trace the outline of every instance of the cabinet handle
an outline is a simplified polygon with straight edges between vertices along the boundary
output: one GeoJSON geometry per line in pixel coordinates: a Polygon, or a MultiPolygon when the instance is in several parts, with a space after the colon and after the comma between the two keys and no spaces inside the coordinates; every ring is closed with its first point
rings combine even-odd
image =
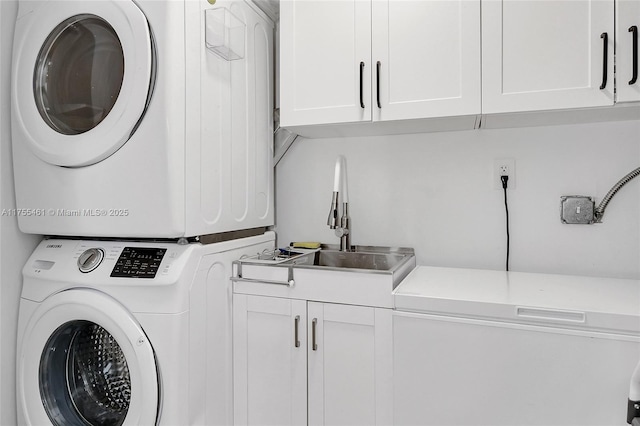
{"type": "Polygon", "coordinates": [[[603,70],[602,83],[600,86],[600,90],[604,90],[607,84],[608,64],[608,34],[605,32],[601,34],[601,39],[603,39],[603,70]]]}
{"type": "Polygon", "coordinates": [[[312,350],[315,351],[317,350],[316,336],[316,332],[317,320],[315,317],[312,321],[312,350]]]}
{"type": "Polygon", "coordinates": [[[295,348],[300,347],[299,334],[299,328],[300,316],[296,316],[295,318],[294,327],[295,331],[294,332],[294,346],[297,347],[295,348]]]}
{"type": "Polygon", "coordinates": [[[629,82],[629,85],[632,85],[636,83],[638,75],[638,29],[635,25],[630,27],[628,31],[632,33],[632,78],[629,82]]]}
{"type": "Polygon", "coordinates": [[[361,108],[365,108],[363,96],[364,95],[363,90],[364,90],[363,85],[363,79],[364,69],[365,65],[364,62],[360,62],[360,104],[361,108]]]}
{"type": "Polygon", "coordinates": [[[376,81],[377,104],[377,105],[379,109],[381,108],[380,95],[380,71],[381,65],[380,61],[377,61],[376,81]]]}

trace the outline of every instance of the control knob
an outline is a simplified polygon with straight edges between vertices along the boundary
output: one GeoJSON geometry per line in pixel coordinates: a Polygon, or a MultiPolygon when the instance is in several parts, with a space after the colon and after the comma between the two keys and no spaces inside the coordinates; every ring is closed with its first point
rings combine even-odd
{"type": "Polygon", "coordinates": [[[81,273],[87,273],[92,271],[98,267],[102,261],[104,257],[104,253],[102,249],[98,248],[90,248],[85,251],[79,256],[77,264],[79,269],[81,273]]]}

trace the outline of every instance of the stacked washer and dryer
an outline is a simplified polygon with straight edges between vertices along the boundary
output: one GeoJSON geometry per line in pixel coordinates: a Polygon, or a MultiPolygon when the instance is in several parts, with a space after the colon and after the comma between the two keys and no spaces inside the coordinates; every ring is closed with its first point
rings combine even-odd
{"type": "Polygon", "coordinates": [[[17,392],[19,425],[176,425],[232,424],[231,287],[231,261],[274,248],[274,234],[266,229],[273,224],[273,22],[249,0],[20,0],[15,33],[12,72],[12,133],[18,220],[21,231],[46,236],[24,266],[17,346],[17,392]]]}

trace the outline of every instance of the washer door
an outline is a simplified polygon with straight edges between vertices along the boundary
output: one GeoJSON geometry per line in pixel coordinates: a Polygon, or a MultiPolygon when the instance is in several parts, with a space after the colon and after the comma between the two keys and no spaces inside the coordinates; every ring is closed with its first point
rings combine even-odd
{"type": "Polygon", "coordinates": [[[89,289],[73,289],[58,293],[46,299],[32,315],[26,328],[18,358],[18,398],[22,399],[23,415],[29,425],[86,426],[153,425],[157,423],[160,404],[159,377],[153,349],[140,325],[121,304],[103,293],[89,289]]]}
{"type": "Polygon", "coordinates": [[[54,165],[75,167],[93,164],[106,158],[118,150],[133,134],[144,114],[152,92],[155,70],[155,53],[148,22],[144,14],[132,0],[78,2],[64,1],[42,2],[36,9],[20,18],[16,24],[13,72],[13,102],[15,121],[25,136],[24,141],[39,158],[54,165]]]}

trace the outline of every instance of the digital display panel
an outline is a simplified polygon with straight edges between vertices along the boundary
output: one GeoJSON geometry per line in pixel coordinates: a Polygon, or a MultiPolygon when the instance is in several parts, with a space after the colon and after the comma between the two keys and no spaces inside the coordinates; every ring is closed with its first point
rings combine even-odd
{"type": "Polygon", "coordinates": [[[155,248],[125,247],[119,257],[114,268],[111,273],[110,277],[143,278],[154,278],[156,275],[167,249],[155,248]]]}

